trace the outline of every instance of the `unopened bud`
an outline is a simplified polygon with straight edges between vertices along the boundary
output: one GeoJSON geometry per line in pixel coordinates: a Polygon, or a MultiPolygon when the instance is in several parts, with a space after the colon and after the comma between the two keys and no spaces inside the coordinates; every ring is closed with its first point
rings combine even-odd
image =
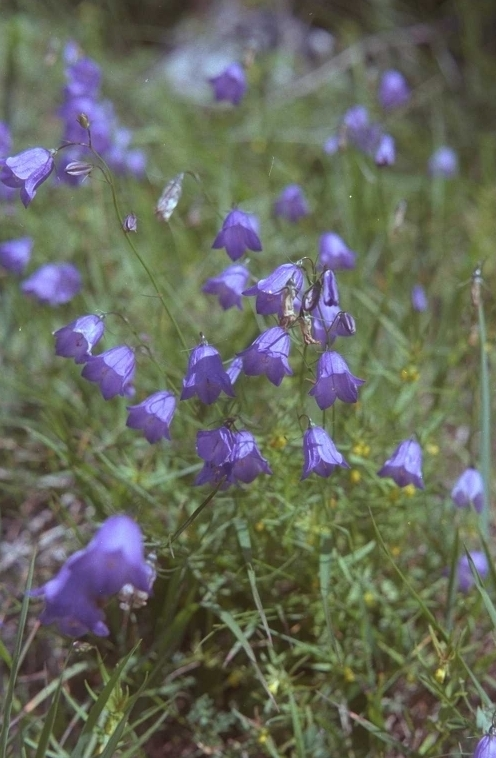
{"type": "Polygon", "coordinates": [[[84,177],[89,176],[93,169],[93,165],[86,162],[78,161],[71,161],[65,168],[65,173],[71,176],[78,177],[84,177]]]}
{"type": "Polygon", "coordinates": [[[339,305],[339,296],[335,274],[331,269],[326,269],[323,275],[323,301],[326,306],[334,306],[339,305]]]}
{"type": "Polygon", "coordinates": [[[308,313],[314,310],[318,303],[320,297],[322,286],[320,279],[306,291],[303,296],[302,303],[302,310],[308,313]]]}
{"type": "Polygon", "coordinates": [[[181,172],[170,181],[166,185],[159,199],[154,213],[163,221],[168,222],[178,203],[182,193],[182,185],[185,173],[181,172]]]}
{"type": "Polygon", "coordinates": [[[79,124],[83,129],[88,130],[90,127],[90,121],[88,117],[85,113],[80,113],[76,119],[79,124]]]}
{"type": "Polygon", "coordinates": [[[126,233],[137,232],[137,216],[133,213],[129,213],[125,218],[122,225],[123,229],[126,233]]]}
{"type": "Polygon", "coordinates": [[[350,337],[356,333],[356,326],[354,318],[349,313],[342,311],[337,315],[335,322],[333,326],[333,330],[337,330],[338,327],[341,327],[350,337]]]}

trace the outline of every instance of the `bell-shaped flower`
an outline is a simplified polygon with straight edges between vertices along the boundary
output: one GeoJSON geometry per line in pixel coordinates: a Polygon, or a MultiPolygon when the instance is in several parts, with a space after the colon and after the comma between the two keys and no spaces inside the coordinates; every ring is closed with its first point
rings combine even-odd
{"type": "Polygon", "coordinates": [[[482,476],[479,471],[473,468],[467,468],[461,475],[455,484],[451,492],[451,496],[456,506],[460,508],[473,506],[478,513],[481,513],[484,507],[484,484],[482,476]]]}
{"type": "Polygon", "coordinates": [[[237,62],[233,62],[223,71],[219,75],[207,79],[213,88],[214,96],[216,101],[226,101],[236,105],[240,103],[246,92],[247,88],[247,83],[245,71],[242,65],[237,62]]]}
{"type": "Polygon", "coordinates": [[[412,287],[411,296],[411,301],[413,309],[418,312],[425,312],[428,308],[428,302],[426,293],[424,288],[421,284],[417,284],[412,287]]]}
{"type": "Polygon", "coordinates": [[[373,156],[379,144],[380,139],[382,135],[382,129],[379,124],[370,121],[368,111],[364,106],[358,105],[352,107],[345,113],[342,123],[342,130],[347,140],[361,151],[369,155],[373,156]]]}
{"type": "Polygon", "coordinates": [[[339,293],[336,278],[334,272],[330,269],[326,269],[323,274],[322,281],[322,297],[323,303],[327,306],[339,306],[339,293]]]}
{"type": "Polygon", "coordinates": [[[197,433],[196,447],[198,456],[204,460],[205,462],[203,467],[196,477],[194,483],[196,485],[208,484],[216,485],[224,478],[223,489],[228,486],[227,478],[231,472],[231,457],[234,445],[234,434],[228,427],[223,426],[213,430],[201,431],[197,433]]]}
{"type": "Polygon", "coordinates": [[[241,296],[248,280],[250,274],[247,268],[240,264],[234,264],[223,271],[217,276],[208,279],[202,287],[202,292],[216,295],[222,308],[225,310],[235,307],[242,310],[242,301],[241,296]]]}
{"type": "Polygon", "coordinates": [[[479,741],[473,754],[473,758],[496,758],[496,730],[492,726],[488,733],[482,737],[479,741]]]}
{"type": "Polygon", "coordinates": [[[305,479],[313,472],[322,477],[327,477],[331,475],[337,466],[345,468],[349,468],[348,464],[336,448],[332,440],[323,427],[312,425],[305,432],[303,440],[303,446],[304,464],[301,479],[305,479]]]}
{"type": "Polygon", "coordinates": [[[96,356],[89,356],[81,374],[87,380],[98,384],[104,399],[108,400],[118,395],[129,396],[134,393],[133,381],[136,367],[134,351],[126,345],[122,345],[110,349],[96,356]]]}
{"type": "MultiPolygon", "coordinates": [[[[475,584],[475,580],[468,557],[465,553],[459,560],[457,566],[457,573],[458,587],[460,591],[465,592],[469,591],[475,584]]],[[[481,551],[470,551],[470,557],[477,572],[482,580],[486,578],[489,572],[489,567],[486,555],[481,551]]]]}
{"type": "Polygon", "coordinates": [[[225,248],[228,255],[234,261],[240,258],[247,249],[256,252],[260,252],[262,248],[261,242],[259,236],[259,225],[257,217],[253,214],[249,214],[239,210],[235,209],[228,214],[224,220],[222,228],[216,237],[212,245],[212,249],[218,249],[225,248]]]}
{"type": "Polygon", "coordinates": [[[428,162],[428,172],[432,177],[452,178],[456,176],[458,172],[458,158],[456,152],[451,148],[447,146],[442,146],[433,153],[428,162]]]}
{"type": "Polygon", "coordinates": [[[242,358],[235,356],[228,367],[226,368],[226,372],[231,380],[231,384],[234,385],[240,374],[242,370],[243,366],[242,358]]]}
{"type": "Polygon", "coordinates": [[[310,212],[308,203],[300,186],[296,184],[291,184],[284,188],[274,203],[274,214],[294,223],[298,222],[300,218],[307,216],[310,212]]]}
{"type": "Polygon", "coordinates": [[[126,424],[127,427],[134,429],[142,430],[145,437],[150,444],[156,443],[163,438],[170,440],[170,424],[174,415],[176,404],[176,398],[170,391],[157,391],[138,404],[126,407],[129,412],[126,424]]]}
{"type": "Polygon", "coordinates": [[[29,237],[23,237],[16,239],[8,240],[0,243],[0,266],[13,273],[18,274],[22,274],[30,259],[33,246],[33,239],[29,237]]]}
{"type": "Polygon", "coordinates": [[[149,595],[153,579],[153,571],[144,558],[143,538],[139,526],[129,517],[121,514],[108,518],[85,549],[78,551],[69,558],[54,578],[41,587],[30,592],[33,597],[42,596],[45,601],[45,608],[40,617],[40,621],[45,624],[56,623],[62,633],[74,636],[80,636],[90,631],[99,636],[106,636],[110,632],[104,622],[104,614],[100,607],[102,601],[121,590],[124,585],[128,584],[149,595]]]}
{"type": "Polygon", "coordinates": [[[308,394],[314,397],[320,409],[323,410],[331,406],[338,397],[342,402],[355,403],[358,399],[358,387],[366,382],[356,377],[351,373],[345,360],[336,352],[326,351],[319,358],[316,374],[316,383],[308,394]]]}
{"type": "Polygon", "coordinates": [[[55,342],[55,355],[63,357],[73,358],[76,364],[85,363],[91,355],[92,348],[100,341],[104,333],[105,326],[102,318],[94,314],[90,314],[78,318],[66,326],[54,332],[55,342]]]}
{"type": "Polygon", "coordinates": [[[374,159],[377,166],[380,167],[390,166],[394,165],[396,158],[395,140],[390,134],[383,134],[380,139],[374,154],[374,159]]]}
{"type": "Polygon", "coordinates": [[[272,474],[268,461],[261,455],[254,438],[252,434],[246,430],[234,433],[234,443],[231,453],[230,462],[231,468],[228,477],[228,481],[234,483],[241,482],[247,484],[252,482],[260,473],[272,474]]]}
{"type": "Polygon", "coordinates": [[[290,288],[293,298],[296,298],[303,285],[303,273],[300,267],[296,265],[287,263],[278,267],[267,277],[261,280],[255,285],[243,291],[243,295],[248,296],[256,296],[256,312],[262,315],[268,315],[282,312],[282,299],[285,289],[290,288]]]}
{"type": "Polygon", "coordinates": [[[342,311],[339,306],[327,306],[321,301],[318,306],[312,313],[312,332],[314,339],[318,340],[323,347],[330,345],[335,341],[336,337],[348,337],[353,336],[356,332],[355,322],[352,316],[346,312],[342,311]]]}
{"type": "Polygon", "coordinates": [[[393,454],[385,463],[377,473],[382,477],[391,477],[399,487],[404,487],[411,484],[418,488],[423,489],[424,487],[422,472],[422,450],[420,444],[416,441],[412,439],[401,442],[395,450],[393,454]]]}
{"type": "Polygon", "coordinates": [[[222,391],[230,397],[234,397],[234,391],[229,377],[223,366],[219,352],[213,347],[207,344],[201,344],[193,349],[190,355],[186,374],[183,380],[183,388],[180,398],[182,400],[188,399],[196,395],[204,404],[211,404],[216,401],[222,391]]]}
{"type": "Polygon", "coordinates": [[[272,327],[267,330],[257,337],[251,346],[237,354],[243,360],[243,372],[250,377],[265,374],[274,385],[279,386],[284,376],[294,374],[288,363],[290,344],[290,337],[282,327],[272,327]]]}
{"type": "Polygon", "coordinates": [[[403,106],[409,101],[411,93],[410,88],[403,74],[396,70],[391,69],[384,72],[379,83],[378,98],[381,107],[386,110],[391,110],[403,106]]]}
{"type": "Polygon", "coordinates": [[[79,271],[72,263],[49,263],[43,265],[21,283],[21,288],[24,294],[36,297],[40,302],[55,306],[69,302],[73,297],[79,293],[82,287],[82,280],[79,271]]]}
{"type": "Polygon", "coordinates": [[[66,84],[65,95],[72,97],[80,97],[97,98],[99,94],[99,90],[101,81],[101,69],[93,60],[87,57],[82,57],[67,65],[65,69],[66,84]]]}
{"type": "Polygon", "coordinates": [[[20,196],[25,208],[32,201],[39,186],[48,179],[54,168],[54,152],[38,146],[24,151],[14,156],[1,159],[0,181],[9,188],[20,189],[20,196]]]}
{"type": "Polygon", "coordinates": [[[321,235],[319,241],[319,264],[321,268],[338,269],[351,269],[355,268],[356,262],[356,254],[349,248],[338,234],[332,232],[328,232],[321,235]]]}

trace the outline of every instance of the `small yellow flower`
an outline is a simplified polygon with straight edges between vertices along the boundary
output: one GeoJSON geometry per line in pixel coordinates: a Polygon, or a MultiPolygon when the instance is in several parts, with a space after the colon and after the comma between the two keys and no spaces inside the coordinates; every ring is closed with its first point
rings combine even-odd
{"type": "Polygon", "coordinates": [[[346,682],[350,683],[354,682],[356,678],[354,673],[351,667],[345,666],[343,671],[343,675],[346,682]]]}
{"type": "Polygon", "coordinates": [[[265,728],[263,728],[260,732],[258,738],[258,743],[262,745],[266,743],[269,737],[269,731],[265,728]]]}
{"type": "Polygon", "coordinates": [[[443,684],[446,678],[447,672],[446,668],[445,666],[441,666],[435,671],[434,676],[435,680],[440,684],[443,684]]]}
{"type": "Polygon", "coordinates": [[[352,469],[349,474],[351,483],[353,484],[357,484],[359,483],[361,479],[361,475],[359,471],[355,469],[352,469]]]}
{"type": "Polygon", "coordinates": [[[256,522],[254,527],[257,532],[261,532],[264,531],[265,527],[265,525],[263,521],[259,521],[257,522],[256,522]]]}
{"type": "Polygon", "coordinates": [[[363,596],[363,599],[367,607],[371,608],[375,607],[376,603],[376,598],[373,592],[371,591],[366,591],[363,596]]]}
{"type": "Polygon", "coordinates": [[[390,548],[391,555],[394,557],[398,557],[399,556],[401,552],[401,548],[397,545],[395,545],[390,548]]]}
{"type": "Polygon", "coordinates": [[[275,434],[269,442],[269,446],[273,449],[277,450],[281,450],[285,448],[287,444],[287,439],[285,435],[281,433],[282,434],[275,434]]]}
{"type": "Polygon", "coordinates": [[[402,369],[400,373],[400,377],[403,382],[410,382],[412,383],[418,381],[420,377],[420,373],[415,365],[411,365],[402,369]]]}
{"type": "Polygon", "coordinates": [[[431,455],[435,456],[439,454],[439,447],[437,444],[433,443],[428,443],[425,448],[427,452],[431,455]]]}
{"type": "Polygon", "coordinates": [[[411,484],[406,485],[403,489],[404,494],[408,497],[411,497],[415,495],[416,491],[416,489],[414,485],[410,483],[411,484]]]}

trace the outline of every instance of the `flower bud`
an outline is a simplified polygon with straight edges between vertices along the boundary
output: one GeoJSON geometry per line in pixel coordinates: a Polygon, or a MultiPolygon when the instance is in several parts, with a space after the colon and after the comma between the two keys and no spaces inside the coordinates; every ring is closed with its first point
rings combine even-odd
{"type": "Polygon", "coordinates": [[[90,127],[90,121],[88,117],[85,113],[80,113],[76,119],[79,124],[83,129],[88,130],[90,127]]]}
{"type": "Polygon", "coordinates": [[[137,232],[137,216],[133,213],[129,213],[125,218],[122,225],[123,230],[127,233],[133,232],[137,232]]]}
{"type": "Polygon", "coordinates": [[[93,165],[82,161],[71,161],[65,168],[65,173],[71,176],[78,177],[85,177],[90,175],[93,169],[93,165]]]}
{"type": "Polygon", "coordinates": [[[155,213],[159,219],[168,222],[178,203],[182,193],[182,185],[185,173],[181,172],[166,184],[155,209],[155,213]]]}

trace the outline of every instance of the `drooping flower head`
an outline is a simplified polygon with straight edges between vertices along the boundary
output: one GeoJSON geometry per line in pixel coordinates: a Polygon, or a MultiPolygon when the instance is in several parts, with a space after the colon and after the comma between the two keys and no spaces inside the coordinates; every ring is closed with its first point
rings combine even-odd
{"type": "Polygon", "coordinates": [[[411,484],[420,489],[424,488],[422,472],[422,450],[420,444],[411,438],[400,443],[390,458],[389,458],[378,472],[379,476],[392,478],[398,486],[403,487],[411,484]]]}
{"type": "Polygon", "coordinates": [[[243,360],[243,371],[249,376],[256,376],[265,374],[270,381],[278,387],[285,375],[294,374],[288,363],[290,344],[290,338],[287,332],[281,327],[272,327],[267,330],[257,337],[251,346],[237,354],[243,360]]]}
{"type": "Polygon", "coordinates": [[[76,267],[69,263],[49,263],[43,265],[21,283],[21,288],[25,295],[36,297],[41,302],[54,306],[66,303],[79,293],[82,287],[81,275],[76,267]]]}
{"type": "Polygon", "coordinates": [[[272,474],[268,461],[263,457],[252,434],[246,430],[238,432],[234,432],[234,443],[232,448],[230,461],[231,467],[227,480],[231,483],[241,482],[247,484],[252,482],[260,473],[272,474]]]}
{"type": "Polygon", "coordinates": [[[54,168],[53,152],[42,147],[36,147],[24,151],[14,156],[1,159],[0,181],[9,188],[20,189],[20,197],[26,208],[36,195],[37,188],[48,179],[54,168]]]}
{"type": "Polygon", "coordinates": [[[138,525],[126,515],[116,515],[107,519],[85,549],[78,551],[69,558],[54,578],[41,587],[30,592],[32,596],[45,598],[45,607],[39,619],[44,624],[56,623],[62,633],[74,636],[80,636],[90,631],[99,636],[106,636],[110,633],[104,621],[104,613],[100,607],[101,601],[118,592],[124,585],[129,584],[146,594],[150,594],[153,577],[151,567],[145,562],[142,533],[138,525]]]}
{"type": "Polygon", "coordinates": [[[409,101],[411,93],[410,88],[404,76],[399,71],[391,69],[384,72],[381,78],[379,86],[378,95],[379,102],[383,109],[390,110],[403,106],[409,101]]]}
{"type": "Polygon", "coordinates": [[[430,175],[434,177],[440,177],[448,179],[456,176],[458,172],[458,158],[456,152],[451,148],[447,146],[442,146],[435,151],[430,158],[428,164],[428,170],[430,175]]]}
{"type": "Polygon", "coordinates": [[[104,399],[108,400],[118,395],[129,396],[134,393],[133,381],[136,367],[134,351],[126,345],[122,345],[110,349],[96,356],[89,356],[81,374],[87,380],[98,384],[104,399]]]}
{"type": "MultiPolygon", "coordinates": [[[[457,566],[457,571],[458,587],[461,592],[468,592],[475,584],[475,580],[468,557],[465,553],[459,560],[457,566]]],[[[470,557],[477,572],[482,580],[486,578],[489,572],[489,567],[486,555],[481,551],[470,551],[470,557]]]]}
{"type": "Polygon", "coordinates": [[[164,437],[170,441],[170,426],[176,407],[176,399],[172,392],[164,391],[157,391],[138,404],[131,406],[127,406],[129,414],[125,425],[130,428],[142,430],[145,437],[150,444],[154,444],[164,437]]]}
{"type": "Polygon", "coordinates": [[[459,508],[469,507],[472,505],[478,513],[481,513],[484,507],[484,483],[480,472],[473,468],[467,468],[461,475],[455,484],[451,492],[451,496],[455,504],[459,508]]]}
{"type": "Polygon", "coordinates": [[[257,217],[253,214],[249,214],[239,210],[235,209],[228,214],[223,223],[222,228],[216,237],[212,245],[212,249],[218,249],[225,248],[228,255],[234,261],[240,258],[247,249],[257,252],[261,251],[262,247],[259,235],[259,225],[257,217]]]}
{"type": "Polygon", "coordinates": [[[204,404],[211,404],[216,401],[222,391],[230,397],[234,397],[234,391],[229,377],[223,367],[219,352],[213,347],[203,341],[199,346],[195,347],[190,354],[187,371],[183,381],[183,388],[180,398],[182,400],[188,399],[196,395],[204,404]]]}
{"type": "Polygon", "coordinates": [[[327,306],[321,301],[312,313],[312,332],[314,339],[318,340],[324,348],[333,343],[337,337],[352,337],[356,332],[356,326],[353,317],[348,313],[341,310],[339,306],[335,305],[327,306]]]}
{"type": "Polygon", "coordinates": [[[231,484],[242,483],[246,484],[251,483],[260,473],[273,474],[267,461],[261,454],[253,436],[249,431],[236,432],[224,426],[214,430],[197,432],[197,454],[206,462],[193,483],[197,485],[208,483],[215,485],[224,479],[223,488],[227,488],[231,484]]]}
{"type": "Polygon", "coordinates": [[[342,129],[347,141],[366,154],[373,156],[378,147],[383,132],[379,124],[370,121],[368,110],[363,106],[357,105],[350,108],[345,114],[342,121],[342,129]]]}
{"type": "Polygon", "coordinates": [[[374,155],[374,160],[377,166],[380,167],[390,166],[394,165],[396,157],[395,139],[390,134],[383,134],[380,139],[374,155]]]}
{"type": "Polygon", "coordinates": [[[55,342],[55,352],[57,356],[73,358],[76,364],[85,363],[91,355],[91,351],[103,336],[105,328],[104,322],[102,318],[94,314],[90,314],[78,318],[66,326],[54,332],[55,342]]]}
{"type": "Polygon", "coordinates": [[[327,433],[324,428],[311,424],[304,434],[303,443],[304,466],[301,478],[302,480],[306,478],[313,472],[322,477],[327,477],[331,475],[337,466],[345,468],[349,468],[348,464],[336,448],[332,440],[327,433]]]}
{"type": "Polygon", "coordinates": [[[411,300],[413,309],[418,312],[425,312],[428,308],[428,302],[426,293],[424,288],[421,284],[417,284],[412,287],[411,296],[411,300]]]}
{"type": "Polygon", "coordinates": [[[30,259],[33,246],[33,239],[28,237],[21,238],[10,240],[0,243],[0,265],[8,271],[17,274],[22,274],[30,259]]]}
{"type": "Polygon", "coordinates": [[[256,312],[263,315],[268,315],[282,312],[282,298],[286,289],[291,287],[291,294],[294,300],[302,289],[303,283],[303,273],[299,265],[286,263],[279,266],[267,277],[261,280],[255,285],[243,291],[243,295],[248,296],[252,296],[256,295],[256,312]]]}
{"type": "Polygon", "coordinates": [[[473,754],[473,758],[496,758],[496,731],[492,726],[488,733],[480,739],[473,754]]]}
{"type": "Polygon", "coordinates": [[[291,184],[284,188],[274,203],[274,214],[294,223],[298,222],[300,218],[308,215],[310,211],[308,203],[300,186],[296,184],[291,184]]]}
{"type": "Polygon", "coordinates": [[[357,378],[351,373],[345,360],[336,352],[326,351],[319,358],[316,374],[316,383],[308,394],[314,397],[320,409],[323,410],[331,406],[338,397],[342,402],[355,403],[358,399],[358,387],[365,383],[362,379],[357,378]]]}
{"type": "Polygon", "coordinates": [[[319,264],[322,268],[339,269],[351,269],[355,268],[356,262],[356,254],[349,248],[338,234],[332,232],[328,232],[321,235],[319,241],[319,264]]]}
{"type": "Polygon", "coordinates": [[[250,275],[248,269],[244,266],[240,264],[234,264],[223,271],[217,276],[208,279],[202,287],[202,292],[216,295],[222,308],[225,310],[235,307],[242,310],[242,300],[241,296],[250,275]]]}
{"type": "Polygon", "coordinates": [[[237,62],[233,62],[222,72],[217,76],[209,78],[209,82],[212,86],[216,102],[226,101],[238,106],[247,91],[247,84],[245,71],[242,65],[237,62]]]}

